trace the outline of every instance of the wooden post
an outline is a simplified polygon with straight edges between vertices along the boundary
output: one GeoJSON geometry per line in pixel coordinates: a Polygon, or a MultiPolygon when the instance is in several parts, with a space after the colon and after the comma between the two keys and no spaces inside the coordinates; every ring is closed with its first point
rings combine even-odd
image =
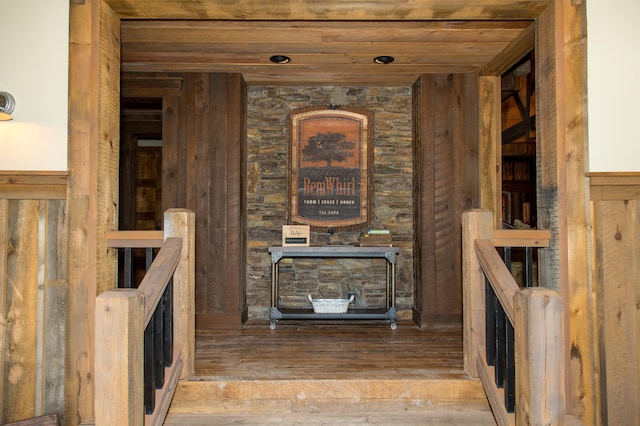
{"type": "Polygon", "coordinates": [[[87,0],[83,4],[71,3],[69,13],[69,122],[68,155],[69,173],[66,204],[67,220],[65,227],[67,234],[68,269],[67,304],[65,308],[65,340],[64,421],[66,425],[75,425],[93,417],[96,396],[94,392],[94,336],[95,303],[97,294],[115,287],[117,258],[106,250],[105,232],[116,228],[118,213],[118,176],[120,61],[119,17],[101,0],[87,0]]]}
{"type": "Polygon", "coordinates": [[[144,424],[144,359],[144,296],[135,289],[109,290],[96,298],[95,357],[95,392],[96,396],[95,413],[95,426],[126,425],[135,426],[144,424]]]}
{"type": "Polygon", "coordinates": [[[516,410],[515,415],[516,425],[565,425],[564,349],[563,301],[557,292],[543,287],[518,289],[514,297],[515,321],[517,329],[515,341],[516,397],[516,410]]]}
{"type": "Polygon", "coordinates": [[[184,363],[180,379],[187,379],[193,376],[195,372],[195,213],[188,209],[167,209],[164,216],[164,227],[165,239],[171,237],[182,237],[183,241],[180,261],[175,271],[173,283],[174,299],[174,344],[176,349],[181,351],[184,363]]]}
{"type": "Polygon", "coordinates": [[[480,208],[493,211],[496,228],[501,224],[502,182],[502,174],[501,163],[502,159],[501,142],[501,127],[500,123],[501,111],[501,85],[499,76],[481,76],[478,83],[479,101],[479,115],[480,119],[479,136],[480,208]]]}
{"type": "Polygon", "coordinates": [[[462,243],[463,263],[463,309],[464,331],[463,354],[465,372],[471,377],[477,378],[478,374],[475,359],[476,355],[480,350],[484,351],[486,337],[485,322],[485,279],[475,252],[474,243],[476,239],[491,239],[493,234],[493,213],[486,210],[473,209],[463,213],[462,220],[463,239],[462,243]]]}
{"type": "Polygon", "coordinates": [[[591,228],[585,173],[588,169],[586,144],[587,134],[586,2],[576,6],[569,0],[556,0],[536,19],[536,102],[539,107],[536,112],[538,165],[538,228],[552,230],[551,247],[540,257],[541,279],[544,286],[559,290],[566,306],[564,323],[566,335],[564,341],[567,410],[586,424],[600,424],[602,417],[601,391],[598,355],[595,349],[599,340],[597,318],[594,314],[594,291],[590,270],[592,243],[588,235],[591,228]]]}

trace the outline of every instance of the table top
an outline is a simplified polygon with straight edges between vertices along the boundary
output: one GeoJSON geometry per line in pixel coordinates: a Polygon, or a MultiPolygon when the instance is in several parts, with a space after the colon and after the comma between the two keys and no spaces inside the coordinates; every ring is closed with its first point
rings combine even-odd
{"type": "Polygon", "coordinates": [[[273,246],[269,247],[269,253],[277,253],[284,257],[386,257],[391,254],[395,254],[399,253],[399,248],[390,246],[373,247],[367,246],[366,247],[350,245],[327,245],[323,246],[273,246]]]}

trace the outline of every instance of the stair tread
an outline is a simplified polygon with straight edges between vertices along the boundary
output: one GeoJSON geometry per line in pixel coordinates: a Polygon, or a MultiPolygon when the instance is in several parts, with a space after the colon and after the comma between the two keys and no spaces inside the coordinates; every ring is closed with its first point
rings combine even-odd
{"type": "Polygon", "coordinates": [[[269,413],[246,413],[186,414],[169,414],[164,424],[189,426],[202,425],[246,424],[257,425],[267,424],[306,425],[361,425],[365,424],[384,425],[439,425],[464,426],[468,425],[481,426],[495,426],[496,423],[490,410],[441,410],[429,411],[417,410],[401,411],[397,410],[389,411],[357,411],[346,412],[269,413]]]}
{"type": "Polygon", "coordinates": [[[224,381],[186,381],[180,382],[170,410],[170,414],[211,413],[254,413],[271,414],[329,412],[350,413],[360,410],[367,412],[396,412],[442,410],[462,410],[489,411],[488,403],[480,382],[476,380],[340,380],[224,381]]]}

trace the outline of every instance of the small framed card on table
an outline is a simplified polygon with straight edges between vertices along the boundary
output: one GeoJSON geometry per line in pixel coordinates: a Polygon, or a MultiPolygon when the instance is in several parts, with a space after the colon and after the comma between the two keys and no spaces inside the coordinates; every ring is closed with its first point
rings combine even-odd
{"type": "Polygon", "coordinates": [[[282,232],[282,246],[309,246],[310,232],[310,225],[283,225],[282,232]]]}

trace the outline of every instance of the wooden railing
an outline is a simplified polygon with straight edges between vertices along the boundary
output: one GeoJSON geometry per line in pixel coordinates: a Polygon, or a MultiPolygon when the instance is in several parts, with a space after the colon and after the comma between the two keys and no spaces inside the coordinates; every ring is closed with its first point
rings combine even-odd
{"type": "Polygon", "coordinates": [[[114,248],[118,250],[118,288],[131,288],[138,287],[139,283],[138,278],[138,272],[143,274],[148,271],[159,248],[161,248],[164,242],[164,231],[148,231],[127,230],[123,231],[110,231],[106,233],[107,245],[108,248],[114,248]],[[139,256],[136,256],[137,252],[144,252],[144,265],[139,265],[135,262],[139,256]]]}
{"type": "MultiPolygon", "coordinates": [[[[164,215],[164,242],[138,288],[122,288],[104,292],[96,299],[95,354],[96,395],[95,404],[95,425],[161,425],[169,408],[178,380],[191,377],[194,373],[195,328],[194,323],[194,213],[186,210],[170,209],[164,215]]],[[[126,232],[108,233],[109,247],[123,247],[129,244],[135,248],[143,244],[155,245],[159,239],[156,231],[130,233],[126,232]]]]}
{"type": "Polygon", "coordinates": [[[494,231],[492,213],[488,211],[474,210],[463,213],[464,329],[464,363],[466,372],[472,377],[480,377],[498,425],[564,425],[566,421],[565,410],[563,304],[558,292],[542,287],[520,288],[497,252],[495,246],[546,246],[549,236],[547,232],[521,231],[494,231]]]}

